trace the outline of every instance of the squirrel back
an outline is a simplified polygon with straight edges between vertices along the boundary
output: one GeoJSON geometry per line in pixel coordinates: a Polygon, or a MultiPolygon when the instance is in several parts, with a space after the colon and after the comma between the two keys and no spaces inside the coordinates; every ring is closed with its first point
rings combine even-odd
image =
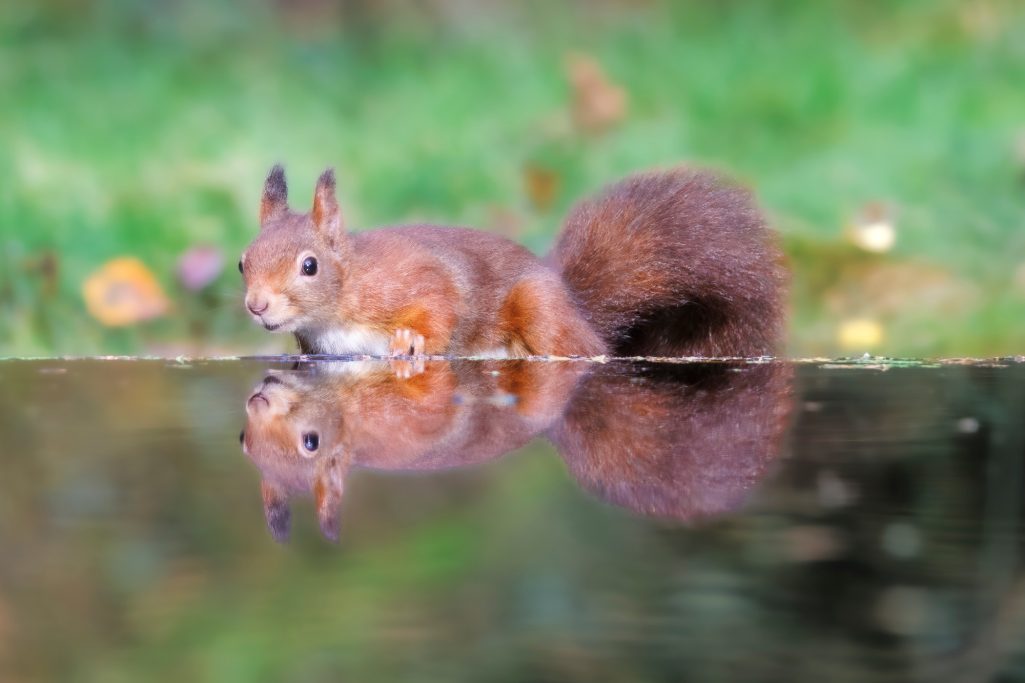
{"type": "Polygon", "coordinates": [[[752,356],[772,354],[781,340],[786,273],[780,253],[762,215],[748,192],[711,172],[680,169],[631,176],[576,206],[565,221],[564,227],[547,261],[562,277],[587,318],[614,355],[679,356],[752,356]]]}

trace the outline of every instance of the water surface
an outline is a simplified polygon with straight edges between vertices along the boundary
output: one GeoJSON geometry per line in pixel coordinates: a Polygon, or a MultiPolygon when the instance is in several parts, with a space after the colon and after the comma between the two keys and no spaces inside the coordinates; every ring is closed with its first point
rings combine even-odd
{"type": "Polygon", "coordinates": [[[422,367],[376,362],[294,363],[282,360],[208,361],[21,361],[0,363],[0,680],[407,680],[411,681],[946,680],[1020,680],[1025,678],[1025,364],[999,363],[920,366],[760,363],[429,362],[422,367]]]}

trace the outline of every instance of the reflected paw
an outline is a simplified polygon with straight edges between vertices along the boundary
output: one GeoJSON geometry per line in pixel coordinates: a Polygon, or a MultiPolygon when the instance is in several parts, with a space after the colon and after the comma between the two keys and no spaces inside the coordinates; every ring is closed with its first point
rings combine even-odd
{"type": "Polygon", "coordinates": [[[396,378],[401,379],[408,379],[421,374],[425,371],[425,360],[420,356],[419,358],[403,359],[394,359],[390,360],[390,366],[396,378]]]}

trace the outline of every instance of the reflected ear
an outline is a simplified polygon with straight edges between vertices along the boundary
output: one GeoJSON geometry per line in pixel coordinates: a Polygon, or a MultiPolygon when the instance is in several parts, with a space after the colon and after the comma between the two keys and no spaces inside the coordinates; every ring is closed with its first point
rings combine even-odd
{"type": "Polygon", "coordinates": [[[317,518],[323,536],[333,542],[337,542],[339,537],[339,513],[343,490],[343,467],[341,459],[336,456],[330,456],[321,461],[318,465],[318,470],[314,488],[314,495],[317,518]]]}
{"type": "Polygon", "coordinates": [[[329,239],[334,240],[344,236],[344,226],[336,195],[336,184],[333,169],[326,169],[317,181],[311,216],[316,229],[329,239]]]}
{"type": "Polygon", "coordinates": [[[286,493],[281,487],[266,480],[261,480],[261,492],[267,525],[275,541],[283,544],[289,540],[291,516],[286,493]]]}
{"type": "Polygon", "coordinates": [[[260,207],[260,221],[262,225],[267,220],[283,214],[287,211],[287,185],[283,167],[279,164],[272,168],[266,180],[260,207]]]}

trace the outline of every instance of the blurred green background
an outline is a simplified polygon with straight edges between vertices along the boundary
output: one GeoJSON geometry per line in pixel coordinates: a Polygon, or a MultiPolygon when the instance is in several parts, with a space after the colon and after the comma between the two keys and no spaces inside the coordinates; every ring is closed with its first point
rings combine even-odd
{"type": "Polygon", "coordinates": [[[328,0],[127,2],[115,0],[4,0],[0,19],[0,355],[131,353],[221,354],[288,351],[291,340],[255,329],[242,314],[235,260],[256,229],[256,207],[263,178],[274,161],[287,164],[295,205],[304,206],[323,167],[336,166],[344,210],[354,227],[415,220],[464,224],[502,232],[543,252],[572,201],[635,169],[684,162],[724,168],[754,188],[784,240],[794,272],[790,354],[991,355],[1025,353],[1025,8],[1016,0],[713,2],[604,1],[588,3],[328,0]],[[136,325],[112,326],[88,311],[83,285],[104,263],[122,256],[140,260],[125,286],[138,307],[136,325]],[[183,267],[217,279],[186,287],[178,270],[183,253],[210,246],[183,267]]]}

